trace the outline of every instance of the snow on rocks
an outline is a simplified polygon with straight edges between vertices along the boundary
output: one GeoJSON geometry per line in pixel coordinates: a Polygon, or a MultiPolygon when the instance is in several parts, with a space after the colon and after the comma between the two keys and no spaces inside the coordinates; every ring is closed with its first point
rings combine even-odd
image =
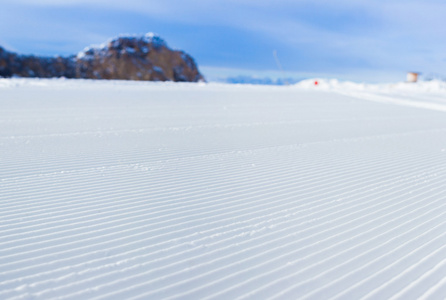
{"type": "Polygon", "coordinates": [[[94,45],[86,48],[75,56],[50,58],[20,55],[6,51],[0,48],[0,77],[51,78],[57,78],[61,77],[70,78],[99,79],[137,80],[150,81],[191,81],[195,82],[204,81],[193,58],[183,51],[170,49],[164,40],[152,33],[138,36],[134,35],[120,36],[100,45],[94,45]]]}
{"type": "MultiPolygon", "coordinates": [[[[322,80],[319,87],[280,87],[72,80],[12,80],[0,80],[0,191],[0,299],[170,299],[232,298],[325,299],[444,298],[446,286],[444,279],[446,255],[446,183],[445,144],[446,120],[442,111],[418,108],[397,102],[383,103],[339,91],[382,96],[383,89],[339,87],[342,83],[327,83],[322,80]]],[[[429,102],[429,95],[437,95],[432,103],[440,103],[443,89],[415,92],[408,101],[429,102]]],[[[404,85],[386,91],[386,97],[403,97],[404,85]]]]}

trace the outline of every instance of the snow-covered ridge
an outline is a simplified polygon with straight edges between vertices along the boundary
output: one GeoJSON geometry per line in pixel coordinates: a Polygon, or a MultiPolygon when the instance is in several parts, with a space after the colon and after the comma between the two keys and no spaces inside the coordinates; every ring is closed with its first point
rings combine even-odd
{"type": "Polygon", "coordinates": [[[300,88],[310,88],[326,90],[347,90],[362,91],[385,92],[399,91],[402,92],[446,92],[446,82],[438,80],[425,81],[421,81],[414,83],[407,82],[387,83],[377,84],[359,83],[348,81],[340,81],[336,79],[328,79],[314,78],[301,81],[292,86],[300,88]]]}
{"type": "MultiPolygon", "coordinates": [[[[374,84],[358,83],[345,81],[341,81],[334,79],[324,79],[316,78],[302,81],[296,84],[288,86],[269,86],[243,85],[234,85],[223,83],[207,83],[209,85],[225,89],[236,88],[240,89],[244,88],[251,89],[271,89],[284,90],[289,89],[322,91],[327,92],[333,92],[365,100],[380,102],[391,104],[415,107],[440,111],[446,111],[446,82],[438,80],[426,81],[422,81],[415,83],[400,82],[396,83],[374,84]]],[[[0,79],[0,88],[11,88],[23,86],[32,86],[71,87],[75,87],[80,84],[93,87],[99,84],[107,84],[103,82],[94,80],[48,79],[23,79],[19,78],[5,79],[0,79]]],[[[145,82],[125,81],[113,80],[108,85],[127,87],[138,85],[145,86],[160,86],[161,83],[145,82]]],[[[189,62],[185,56],[184,61],[189,62]]],[[[160,71],[155,65],[155,69],[160,71]]],[[[202,81],[199,86],[204,84],[202,81]]],[[[172,84],[172,88],[176,87],[172,84]]]]}
{"type": "MultiPolygon", "coordinates": [[[[446,93],[446,82],[438,80],[426,81],[420,81],[416,83],[401,82],[376,84],[359,83],[348,81],[342,81],[335,79],[326,79],[314,78],[303,80],[293,85],[283,86],[239,85],[217,82],[209,82],[208,84],[215,86],[234,86],[250,88],[283,89],[305,89],[329,91],[341,90],[348,91],[389,92],[394,92],[439,93],[446,93]]],[[[75,85],[79,84],[78,80],[82,82],[86,85],[95,85],[101,81],[76,79],[56,78],[51,79],[43,78],[0,78],[0,87],[28,85],[46,85],[50,86],[65,85],[75,85]]],[[[111,81],[114,85],[153,84],[161,84],[159,83],[141,82],[139,83],[128,81],[111,81]]]]}
{"type": "Polygon", "coordinates": [[[295,88],[320,90],[339,93],[345,95],[362,99],[367,100],[391,104],[401,105],[440,111],[446,111],[446,82],[438,80],[426,81],[422,81],[415,83],[404,82],[381,84],[370,84],[338,81],[334,79],[330,80],[320,79],[312,79],[310,80],[305,80],[294,85],[295,88]]]}

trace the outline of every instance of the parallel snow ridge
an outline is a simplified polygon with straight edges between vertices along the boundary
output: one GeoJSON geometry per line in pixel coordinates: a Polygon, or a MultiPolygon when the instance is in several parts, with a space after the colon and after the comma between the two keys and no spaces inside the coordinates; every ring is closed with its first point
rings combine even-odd
{"type": "Polygon", "coordinates": [[[123,82],[49,81],[48,85],[23,84],[2,89],[0,101],[0,299],[208,299],[381,299],[444,298],[446,262],[446,120],[443,112],[371,101],[330,91],[307,90],[290,87],[248,87],[217,85],[132,84],[123,82]]]}

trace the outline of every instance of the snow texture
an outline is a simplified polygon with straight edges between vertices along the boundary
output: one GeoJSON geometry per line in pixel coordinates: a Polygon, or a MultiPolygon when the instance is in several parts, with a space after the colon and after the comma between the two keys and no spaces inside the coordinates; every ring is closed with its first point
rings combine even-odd
{"type": "Polygon", "coordinates": [[[288,87],[266,86],[73,80],[39,80],[9,79],[0,81],[0,299],[370,299],[444,299],[446,295],[446,89],[442,82],[375,86],[319,80],[316,86],[313,79],[288,87]]]}

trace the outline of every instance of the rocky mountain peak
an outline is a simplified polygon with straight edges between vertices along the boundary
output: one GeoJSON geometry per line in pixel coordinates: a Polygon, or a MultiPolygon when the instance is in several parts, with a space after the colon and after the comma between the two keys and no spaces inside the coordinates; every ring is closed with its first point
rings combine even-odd
{"type": "Polygon", "coordinates": [[[55,77],[105,79],[120,79],[162,81],[204,81],[203,77],[199,72],[196,64],[192,57],[183,51],[170,49],[162,38],[152,33],[139,36],[120,36],[100,45],[87,47],[75,56],[64,58],[45,58],[30,56],[22,56],[7,52],[0,48],[0,76],[7,77],[13,76],[30,77],[55,77]]]}

